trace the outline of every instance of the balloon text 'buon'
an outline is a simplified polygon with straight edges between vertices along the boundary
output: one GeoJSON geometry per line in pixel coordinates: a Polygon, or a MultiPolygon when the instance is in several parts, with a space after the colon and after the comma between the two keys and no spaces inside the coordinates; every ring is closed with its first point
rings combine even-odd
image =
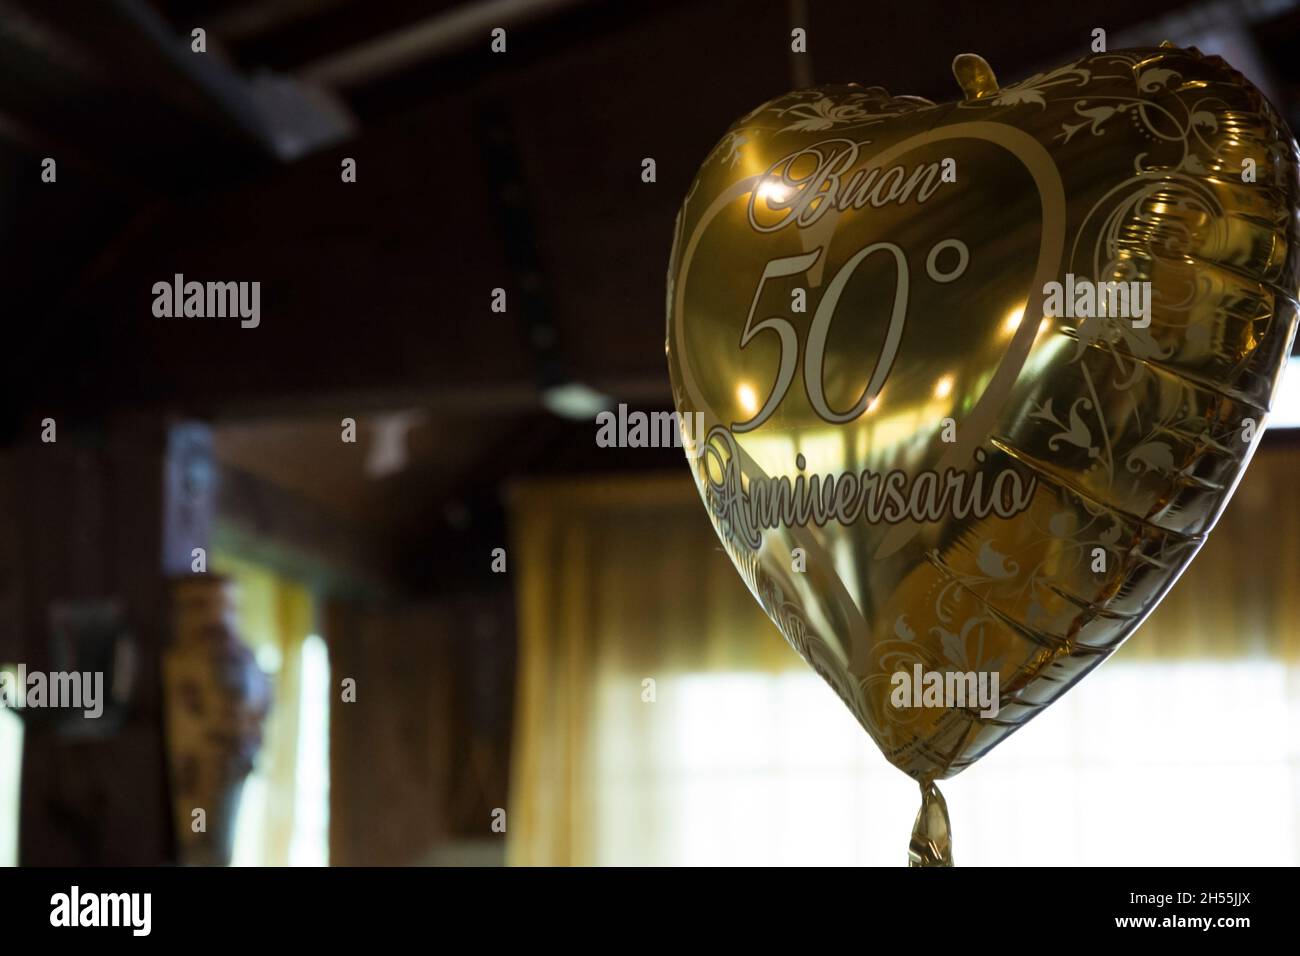
{"type": "Polygon", "coordinates": [[[843,211],[871,206],[877,209],[889,203],[905,204],[915,194],[916,203],[921,204],[931,197],[943,183],[953,181],[950,170],[938,161],[917,165],[909,174],[901,164],[882,171],[881,167],[859,169],[849,173],[858,162],[863,144],[846,139],[829,139],[786,155],[771,165],[763,180],[777,189],[754,189],[749,206],[749,221],[752,228],[761,233],[774,232],[792,223],[803,229],[811,225],[832,209],[843,211]],[[773,223],[761,224],[754,208],[761,193],[769,210],[784,211],[783,217],[773,223]],[[808,165],[813,168],[801,176],[796,169],[808,165]]]}

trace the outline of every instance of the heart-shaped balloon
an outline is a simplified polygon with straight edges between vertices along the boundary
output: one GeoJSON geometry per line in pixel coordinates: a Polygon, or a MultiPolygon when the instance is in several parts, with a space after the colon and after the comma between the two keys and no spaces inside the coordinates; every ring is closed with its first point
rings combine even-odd
{"type": "Polygon", "coordinates": [[[855,86],[825,87],[782,95],[739,120],[705,160],[682,206],[668,277],[668,358],[677,411],[702,416],[704,441],[687,444],[697,483],[716,531],[747,585],[793,647],[838,693],[891,762],[920,782],[925,798],[913,842],[913,863],[948,862],[946,814],[933,782],[968,767],[1103,661],[1159,603],[1212,528],[1252,455],[1296,330],[1298,157],[1290,133],[1259,91],[1219,58],[1168,47],[1097,54],[1002,90],[980,58],[963,54],[953,66],[966,98],[944,105],[855,86]]]}

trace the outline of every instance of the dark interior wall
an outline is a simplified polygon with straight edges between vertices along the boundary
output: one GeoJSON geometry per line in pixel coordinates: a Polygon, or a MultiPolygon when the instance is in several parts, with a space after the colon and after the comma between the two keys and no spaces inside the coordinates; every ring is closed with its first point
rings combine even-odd
{"type": "Polygon", "coordinates": [[[514,676],[513,627],[509,595],[486,593],[391,609],[328,601],[322,621],[336,687],[347,678],[355,681],[356,701],[331,703],[330,861],[332,865],[408,865],[427,861],[432,850],[446,841],[505,839],[491,829],[493,809],[505,808],[514,676]]]}
{"type": "MultiPolygon", "coordinates": [[[[33,294],[30,304],[49,318],[28,331],[10,377],[23,396],[97,413],[90,396],[173,405],[190,414],[244,412],[296,401],[331,407],[345,393],[389,401],[414,397],[462,410],[514,404],[516,413],[536,412],[539,363],[557,362],[565,374],[620,395],[664,403],[662,285],[675,212],[699,162],[733,119],[790,87],[789,12],[785,3],[726,2],[583,4],[550,22],[512,29],[510,54],[493,57],[482,44],[336,91],[358,118],[360,133],[342,144],[286,165],[248,157],[248,146],[214,123],[212,140],[195,142],[195,117],[176,125],[185,153],[156,130],[164,104],[156,92],[104,100],[138,136],[134,199],[112,186],[121,155],[98,155],[95,142],[84,144],[98,168],[68,167],[56,187],[38,184],[41,144],[29,142],[10,164],[10,182],[23,188],[31,231],[47,258],[32,263],[43,278],[55,275],[54,241],[113,229],[87,265],[64,271],[57,295],[33,294]],[[197,278],[261,280],[265,319],[255,331],[228,322],[156,320],[150,313],[152,283],[179,272],[197,278]],[[513,190],[529,211],[526,236],[502,228],[500,195],[513,190]],[[504,286],[521,304],[504,317],[489,312],[490,289],[504,286]],[[484,158],[498,127],[511,143],[504,170],[484,158]],[[44,203],[81,212],[81,222],[41,221],[44,203]],[[340,183],[341,158],[357,159],[358,182],[340,183]],[[642,158],[657,159],[658,182],[640,181],[642,158]],[[540,356],[534,333],[540,321],[550,343],[540,356]],[[546,294],[525,310],[535,280],[546,294]],[[172,171],[170,179],[141,175],[154,166],[172,171]],[[140,158],[141,143],[153,145],[157,155],[140,158]]],[[[847,3],[810,3],[807,17],[815,79],[883,84],[894,92],[952,99],[951,57],[969,48],[983,53],[1007,82],[1050,60],[1083,52],[1093,26],[1120,28],[1180,4],[1106,2],[1083,8],[1015,5],[1015,28],[983,8],[927,1],[899,9],[847,3]],[[943,21],[942,32],[918,28],[943,21]]],[[[262,41],[234,49],[250,72],[269,60],[283,70],[306,69],[329,37],[343,48],[360,40],[369,16],[355,30],[325,34],[295,59],[262,41]]],[[[64,243],[57,258],[71,261],[78,247],[64,243]]]]}
{"type": "Polygon", "coordinates": [[[6,517],[0,586],[7,615],[0,629],[0,660],[26,664],[29,670],[84,670],[92,666],[66,644],[56,644],[55,610],[113,601],[133,651],[134,671],[118,675],[132,687],[126,711],[96,720],[52,723],[42,711],[19,712],[26,724],[21,795],[20,861],[26,865],[160,864],[174,860],[165,766],[159,657],[170,633],[170,577],[188,569],[192,547],[206,547],[210,505],[206,482],[207,430],[170,427],[160,419],[117,419],[99,433],[55,432],[56,442],[30,441],[6,451],[0,460],[0,513],[6,517]]]}

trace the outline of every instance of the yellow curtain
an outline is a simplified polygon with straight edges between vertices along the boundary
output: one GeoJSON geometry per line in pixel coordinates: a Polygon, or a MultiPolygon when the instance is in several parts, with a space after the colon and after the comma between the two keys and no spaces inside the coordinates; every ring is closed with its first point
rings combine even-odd
{"type": "Polygon", "coordinates": [[[265,567],[227,554],[213,553],[212,570],[231,578],[237,586],[239,632],[273,682],[272,708],[264,727],[264,742],[254,773],[246,786],[240,807],[235,855],[235,863],[277,866],[287,865],[294,825],[299,727],[300,668],[302,643],[313,629],[315,608],[312,595],[305,587],[265,567]]]}
{"type": "MultiPolygon", "coordinates": [[[[653,679],[655,692],[668,676],[688,670],[794,666],[799,661],[779,640],[771,640],[770,626],[731,567],[704,515],[685,469],[675,477],[585,482],[544,482],[518,487],[512,496],[515,571],[518,582],[520,653],[516,728],[508,832],[508,860],[515,865],[587,863],[591,858],[594,787],[589,762],[595,746],[595,721],[601,689],[622,686],[627,702],[638,703],[653,679]]],[[[650,719],[651,711],[627,708],[629,736],[637,736],[639,719],[650,719]]]]}
{"type": "MultiPolygon", "coordinates": [[[[804,666],[759,609],[720,548],[685,468],[680,474],[658,478],[535,482],[515,488],[511,502],[513,543],[510,554],[517,585],[520,647],[516,726],[508,820],[508,862],[515,865],[581,865],[610,859],[610,852],[595,845],[603,813],[609,812],[608,765],[618,764],[620,777],[650,788],[662,756],[652,723],[659,715],[646,694],[670,695],[681,690],[672,677],[695,672],[776,672],[804,666]]],[[[1258,657],[1300,660],[1300,623],[1295,585],[1299,559],[1292,543],[1300,538],[1300,499],[1293,493],[1300,452],[1274,446],[1261,451],[1205,548],[1155,613],[1117,655],[1118,660],[1258,657]]],[[[649,811],[629,826],[642,828],[641,840],[653,843],[658,819],[649,811]]],[[[635,785],[617,797],[625,815],[638,805],[635,785]]]]}

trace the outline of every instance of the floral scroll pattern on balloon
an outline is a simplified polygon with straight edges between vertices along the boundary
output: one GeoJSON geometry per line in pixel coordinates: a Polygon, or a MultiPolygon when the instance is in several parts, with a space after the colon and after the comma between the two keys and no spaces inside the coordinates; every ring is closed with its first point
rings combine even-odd
{"type": "Polygon", "coordinates": [[[986,62],[965,53],[953,65],[965,99],[943,105],[850,85],[799,91],[767,102],[735,123],[702,165],[678,217],[667,285],[667,353],[677,411],[704,416],[712,452],[692,454],[692,470],[709,518],[742,578],[796,652],[835,689],[890,761],[921,784],[923,800],[908,858],[915,865],[951,864],[951,843],[935,781],[963,771],[1103,661],[1157,605],[1215,524],[1250,456],[1297,325],[1296,149],[1284,124],[1253,87],[1218,59],[1173,47],[1092,56],[1001,90],[986,62]],[[999,676],[1000,707],[971,707],[969,697],[915,706],[891,700],[892,680],[912,667],[918,677],[999,676]],[[807,554],[807,574],[789,565],[795,547],[807,554]],[[939,248],[957,265],[934,269],[939,248]],[[1236,173],[1257,165],[1258,184],[1236,173]]]}

